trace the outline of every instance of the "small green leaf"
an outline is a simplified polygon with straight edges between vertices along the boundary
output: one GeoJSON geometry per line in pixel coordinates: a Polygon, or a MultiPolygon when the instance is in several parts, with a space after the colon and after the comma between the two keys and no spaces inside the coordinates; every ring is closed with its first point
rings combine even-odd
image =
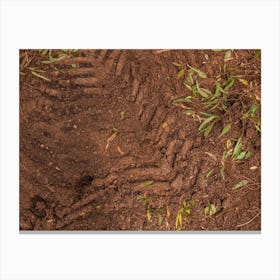
{"type": "Polygon", "coordinates": [[[204,131],[204,136],[207,137],[208,137],[208,136],[210,133],[213,127],[216,122],[216,120],[210,124],[204,131]]]}
{"type": "Polygon", "coordinates": [[[255,127],[257,131],[261,133],[261,129],[260,125],[256,124],[255,123],[255,127]]]}
{"type": "Polygon", "coordinates": [[[182,64],[181,64],[174,62],[173,61],[173,65],[177,66],[178,67],[182,67],[182,64]]]}
{"type": "Polygon", "coordinates": [[[224,169],[225,171],[225,166],[223,165],[220,170],[221,177],[224,179],[225,179],[225,174],[224,169]]]}
{"type": "Polygon", "coordinates": [[[206,179],[210,177],[212,174],[214,170],[215,169],[210,169],[212,170],[209,170],[205,176],[206,179]]]}
{"type": "Polygon", "coordinates": [[[58,58],[56,58],[56,62],[63,60],[69,57],[69,55],[65,54],[60,54],[58,58]]]}
{"type": "Polygon", "coordinates": [[[200,112],[201,115],[209,117],[212,116],[216,116],[216,115],[204,112],[200,112]]]}
{"type": "Polygon", "coordinates": [[[186,208],[185,211],[186,214],[189,215],[191,214],[191,209],[190,208],[186,208]]]}
{"type": "Polygon", "coordinates": [[[136,199],[138,200],[142,200],[141,201],[145,199],[145,196],[141,194],[139,195],[137,195],[136,199]]]}
{"type": "Polygon", "coordinates": [[[189,202],[191,206],[194,206],[195,202],[193,199],[189,199],[191,200],[189,202]]]}
{"type": "Polygon", "coordinates": [[[245,151],[244,151],[240,152],[240,153],[236,158],[236,160],[241,160],[245,158],[247,152],[245,151]]]}
{"type": "Polygon", "coordinates": [[[249,151],[247,151],[245,157],[245,159],[248,159],[250,156],[251,155],[249,151]]]}
{"type": "Polygon", "coordinates": [[[232,87],[235,81],[235,79],[231,77],[230,77],[226,82],[224,85],[224,86],[223,90],[226,91],[232,87]]]}
{"type": "Polygon", "coordinates": [[[221,137],[227,133],[231,128],[231,124],[227,124],[223,129],[220,135],[218,136],[221,137]]]}
{"type": "Polygon", "coordinates": [[[194,72],[188,72],[188,74],[185,80],[185,82],[186,82],[192,85],[194,84],[194,81],[192,77],[193,73],[194,72]]]}
{"type": "Polygon", "coordinates": [[[210,209],[209,206],[206,206],[204,209],[204,214],[207,215],[208,215],[210,209]]]}
{"type": "Polygon", "coordinates": [[[182,225],[182,214],[180,212],[179,217],[179,224],[181,228],[182,225]]]}
{"type": "Polygon", "coordinates": [[[253,56],[255,57],[253,58],[259,58],[261,55],[261,50],[257,50],[253,56]]]}
{"type": "Polygon", "coordinates": [[[198,69],[194,68],[188,64],[187,66],[192,70],[198,74],[199,76],[199,77],[203,78],[207,78],[207,75],[205,73],[198,69]]]}
{"type": "Polygon", "coordinates": [[[152,180],[148,180],[143,182],[142,181],[141,186],[145,187],[153,184],[155,182],[152,180]]]}
{"type": "Polygon", "coordinates": [[[214,204],[210,204],[209,202],[208,207],[207,205],[204,209],[204,214],[207,215],[209,214],[210,216],[215,214],[217,211],[216,206],[214,204]]]}
{"type": "Polygon", "coordinates": [[[160,227],[163,221],[163,217],[161,216],[159,216],[158,220],[158,224],[160,227]]]}
{"type": "Polygon", "coordinates": [[[241,139],[242,141],[241,136],[236,143],[233,151],[232,158],[232,159],[236,159],[240,153],[241,152],[242,144],[241,139]]]}
{"type": "Polygon", "coordinates": [[[182,70],[180,70],[177,74],[177,78],[179,79],[184,75],[185,71],[183,68],[182,70]]]}
{"type": "Polygon", "coordinates": [[[49,60],[43,60],[45,61],[41,61],[41,63],[46,64],[50,64],[54,62],[49,60]]]}
{"type": "Polygon", "coordinates": [[[227,51],[226,52],[224,56],[224,59],[227,59],[231,57],[231,50],[229,50],[227,51]]]}
{"type": "Polygon", "coordinates": [[[202,97],[206,98],[210,97],[208,96],[213,94],[208,90],[203,88],[200,88],[199,87],[198,92],[202,97]]]}
{"type": "Polygon", "coordinates": [[[188,97],[180,98],[176,99],[172,101],[173,105],[174,103],[187,102],[191,102],[192,96],[186,96],[188,97]]]}
{"type": "Polygon", "coordinates": [[[223,51],[223,49],[210,49],[215,52],[219,52],[223,51]]]}
{"type": "Polygon", "coordinates": [[[247,180],[243,180],[241,181],[235,185],[232,189],[235,190],[240,188],[248,184],[249,181],[247,180]]]}
{"type": "Polygon", "coordinates": [[[187,115],[192,115],[194,112],[191,110],[189,109],[182,112],[184,113],[182,114],[187,115]]]}
{"type": "Polygon", "coordinates": [[[34,71],[31,71],[31,72],[34,76],[38,77],[47,81],[52,81],[50,79],[46,78],[46,77],[41,75],[34,71]]]}
{"type": "Polygon", "coordinates": [[[230,139],[227,139],[226,146],[227,149],[231,149],[230,148],[232,144],[230,139]]]}
{"type": "Polygon", "coordinates": [[[200,131],[209,123],[215,119],[216,118],[218,117],[215,115],[211,115],[211,116],[204,120],[200,125],[198,129],[200,131]]]}
{"type": "Polygon", "coordinates": [[[249,84],[247,80],[243,79],[239,78],[241,79],[238,79],[240,83],[241,83],[246,86],[248,86],[248,84],[249,84]]]}
{"type": "Polygon", "coordinates": [[[189,90],[192,91],[192,87],[185,82],[184,83],[185,87],[189,90]]]}
{"type": "Polygon", "coordinates": [[[210,204],[209,215],[214,215],[217,211],[216,206],[214,204],[210,204]]]}
{"type": "Polygon", "coordinates": [[[175,225],[177,230],[181,228],[182,226],[182,215],[180,211],[177,215],[176,220],[176,221],[175,225]]]}
{"type": "Polygon", "coordinates": [[[147,217],[148,221],[151,221],[151,213],[149,209],[147,211],[147,217]]]}
{"type": "Polygon", "coordinates": [[[222,90],[222,88],[219,82],[216,82],[216,89],[214,94],[210,100],[211,101],[217,99],[219,96],[220,98],[221,93],[220,93],[222,90]]]}

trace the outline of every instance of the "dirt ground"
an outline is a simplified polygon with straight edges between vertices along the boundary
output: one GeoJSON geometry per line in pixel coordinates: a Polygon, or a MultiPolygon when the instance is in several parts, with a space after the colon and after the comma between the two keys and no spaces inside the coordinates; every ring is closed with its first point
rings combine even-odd
{"type": "MultiPolygon", "coordinates": [[[[205,137],[198,130],[199,123],[189,116],[182,113],[184,106],[180,103],[173,103],[174,99],[186,96],[186,88],[178,75],[178,66],[173,64],[189,65],[206,73],[208,78],[202,81],[203,87],[214,91],[215,79],[225,64],[225,52],[207,50],[80,50],[68,58],[44,65],[38,50],[20,50],[20,63],[28,61],[28,66],[20,71],[20,212],[19,226],[20,230],[125,230],[133,231],[210,230],[261,230],[261,136],[250,121],[235,120],[236,126],[245,126],[243,144],[252,156],[242,161],[225,160],[224,177],[220,175],[221,159],[224,151],[225,137],[218,137],[223,126],[223,121],[218,122],[209,136],[205,137]],[[242,180],[247,180],[249,184],[234,190],[232,187],[242,180]],[[212,205],[216,208],[211,215],[204,210],[212,205]],[[190,209],[184,212],[178,219],[178,214],[183,207],[190,209]],[[207,172],[214,169],[210,176],[207,172]]],[[[233,50],[232,59],[226,61],[227,69],[233,68],[245,80],[254,84],[250,89],[256,96],[260,96],[260,59],[255,57],[256,50],[233,50]]],[[[246,95],[243,84],[236,81],[231,90],[246,95]]],[[[227,134],[233,139],[239,138],[239,129],[233,129],[227,134]]],[[[238,112],[240,103],[234,102],[232,112],[238,112]]]]}

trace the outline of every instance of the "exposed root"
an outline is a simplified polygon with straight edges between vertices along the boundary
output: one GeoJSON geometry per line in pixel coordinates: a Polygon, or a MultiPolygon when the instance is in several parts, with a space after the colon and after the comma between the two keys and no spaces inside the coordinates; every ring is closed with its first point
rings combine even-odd
{"type": "Polygon", "coordinates": [[[258,217],[261,213],[259,211],[259,213],[252,218],[252,219],[245,223],[237,225],[236,227],[241,227],[245,226],[249,224],[258,217]]]}

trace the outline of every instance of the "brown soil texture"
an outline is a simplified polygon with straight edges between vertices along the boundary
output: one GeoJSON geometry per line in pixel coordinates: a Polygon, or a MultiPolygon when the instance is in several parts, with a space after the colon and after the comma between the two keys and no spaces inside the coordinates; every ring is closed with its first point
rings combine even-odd
{"type": "MultiPolygon", "coordinates": [[[[20,63],[25,58],[30,65],[20,73],[20,213],[19,230],[84,230],[171,231],[176,230],[176,218],[185,201],[191,212],[182,216],[181,230],[261,230],[261,162],[260,158],[261,138],[250,121],[235,123],[245,126],[243,144],[252,155],[245,161],[225,160],[225,178],[220,176],[221,157],[224,150],[226,137],[218,137],[223,127],[223,121],[217,123],[208,137],[198,132],[199,123],[182,113],[183,105],[171,103],[174,99],[186,96],[186,88],[177,76],[178,68],[173,62],[194,67],[206,73],[208,77],[202,81],[204,88],[214,89],[215,79],[225,64],[224,51],[202,50],[80,50],[71,57],[49,64],[42,64],[38,50],[20,50],[20,63]],[[203,211],[211,203],[217,208],[213,215],[208,215],[203,211]],[[232,187],[245,178],[250,184],[236,190],[232,187]],[[50,82],[31,73],[32,69],[39,69],[46,72],[37,72],[50,80],[50,82]],[[215,171],[206,179],[206,175],[211,168],[215,171]]],[[[226,61],[228,68],[237,68],[246,80],[254,82],[250,90],[260,97],[260,59],[254,58],[255,50],[233,50],[233,59],[226,61]]],[[[242,92],[242,83],[235,83],[231,90],[242,92]]],[[[228,133],[231,138],[239,137],[238,128],[228,133]]],[[[238,112],[240,106],[233,104],[238,112]]],[[[54,55],[60,50],[52,50],[54,55]]]]}

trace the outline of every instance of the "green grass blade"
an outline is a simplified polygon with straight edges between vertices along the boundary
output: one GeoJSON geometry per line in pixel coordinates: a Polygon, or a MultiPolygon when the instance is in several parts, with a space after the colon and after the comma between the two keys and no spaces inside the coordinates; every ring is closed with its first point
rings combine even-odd
{"type": "Polygon", "coordinates": [[[231,124],[227,124],[223,129],[220,135],[218,136],[221,137],[227,133],[231,128],[231,124]]]}
{"type": "Polygon", "coordinates": [[[182,67],[182,64],[181,64],[174,62],[173,61],[173,65],[177,66],[178,67],[182,67]]]}
{"type": "Polygon", "coordinates": [[[241,137],[240,137],[235,145],[232,156],[232,159],[236,159],[240,153],[242,148],[242,144],[241,139],[242,141],[241,137]]]}
{"type": "Polygon", "coordinates": [[[43,79],[47,81],[52,81],[50,79],[46,78],[46,77],[41,75],[34,71],[31,71],[32,74],[37,77],[43,79]]]}
{"type": "Polygon", "coordinates": [[[142,181],[141,186],[145,187],[153,184],[155,182],[152,180],[148,180],[143,182],[142,181]]]}
{"type": "Polygon", "coordinates": [[[185,82],[184,83],[185,87],[189,90],[192,91],[192,87],[185,82]]]}
{"type": "Polygon", "coordinates": [[[226,81],[226,84],[225,82],[224,86],[223,90],[226,91],[230,89],[233,85],[235,81],[235,79],[231,77],[226,81]]]}
{"type": "Polygon", "coordinates": [[[216,122],[215,120],[214,122],[213,122],[205,129],[204,134],[205,137],[209,137],[208,136],[212,130],[213,127],[216,122]]]}
{"type": "Polygon", "coordinates": [[[213,115],[209,117],[203,121],[200,125],[198,129],[200,131],[209,123],[216,118],[218,117],[215,115],[213,115]]]}
{"type": "Polygon", "coordinates": [[[158,224],[160,227],[163,221],[163,217],[161,216],[159,216],[158,220],[158,224]]]}
{"type": "Polygon", "coordinates": [[[205,73],[198,69],[194,68],[188,64],[187,65],[188,67],[199,75],[199,77],[203,78],[207,78],[207,75],[205,73]]]}
{"type": "Polygon", "coordinates": [[[235,185],[232,189],[232,190],[236,190],[239,189],[244,186],[248,184],[248,180],[243,180],[241,181],[235,185]]]}
{"type": "Polygon", "coordinates": [[[203,88],[200,88],[199,87],[198,92],[201,96],[205,98],[209,98],[210,95],[211,97],[212,93],[208,90],[203,88]]]}
{"type": "Polygon", "coordinates": [[[214,168],[210,170],[210,172],[209,170],[205,176],[205,179],[209,178],[212,174],[214,172],[214,168]]]}
{"type": "Polygon", "coordinates": [[[224,59],[227,59],[231,57],[231,50],[227,50],[224,56],[224,59]]]}
{"type": "Polygon", "coordinates": [[[183,68],[182,70],[180,70],[177,74],[177,78],[179,79],[184,75],[185,71],[183,68]]]}
{"type": "Polygon", "coordinates": [[[193,97],[189,96],[186,96],[188,97],[180,98],[176,99],[172,101],[173,105],[174,103],[187,102],[191,102],[191,98],[193,97]]]}

